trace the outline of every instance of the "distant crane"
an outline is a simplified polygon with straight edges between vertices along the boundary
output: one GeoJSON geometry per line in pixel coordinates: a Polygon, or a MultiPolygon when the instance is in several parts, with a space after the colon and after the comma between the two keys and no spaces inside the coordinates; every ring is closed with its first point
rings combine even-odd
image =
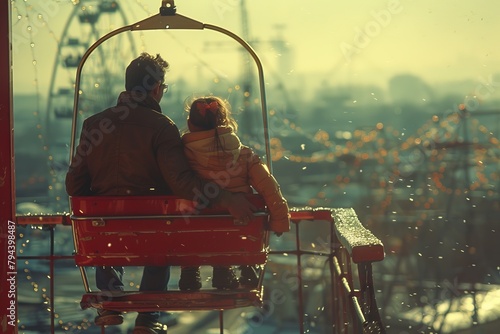
{"type": "MultiPolygon", "coordinates": [[[[242,86],[243,92],[243,105],[247,112],[243,113],[242,125],[243,135],[252,136],[255,122],[254,121],[255,112],[252,111],[251,96],[252,88],[252,84],[254,77],[249,65],[250,63],[250,56],[247,52],[243,52],[242,56],[243,64],[243,75],[242,73],[243,82],[242,86]]],[[[241,13],[242,31],[242,35],[243,39],[247,40],[252,45],[250,36],[248,19],[248,15],[246,7],[246,0],[241,0],[241,13]]]]}
{"type": "MultiPolygon", "coordinates": [[[[252,62],[250,55],[242,49],[241,66],[241,75],[240,88],[243,95],[242,105],[246,112],[242,113],[242,117],[239,128],[243,140],[260,136],[256,132],[257,129],[255,125],[259,117],[257,110],[254,110],[256,104],[253,98],[253,93],[254,89],[253,84],[255,81],[255,74],[251,66],[252,62]]],[[[263,43],[263,42],[256,40],[251,37],[246,0],[240,0],[241,32],[240,36],[253,46],[263,43]]],[[[270,43],[272,47],[280,51],[287,50],[285,43],[282,38],[279,37],[273,40],[264,41],[266,43],[270,43]]],[[[206,48],[212,48],[216,47],[220,51],[220,47],[228,45],[224,42],[206,42],[206,48]]],[[[276,25],[276,28],[282,31],[285,25],[276,25]]],[[[289,65],[289,61],[284,63],[289,65]]],[[[283,70],[281,66],[279,70],[283,70]]],[[[280,65],[285,65],[280,62],[280,65]]]]}

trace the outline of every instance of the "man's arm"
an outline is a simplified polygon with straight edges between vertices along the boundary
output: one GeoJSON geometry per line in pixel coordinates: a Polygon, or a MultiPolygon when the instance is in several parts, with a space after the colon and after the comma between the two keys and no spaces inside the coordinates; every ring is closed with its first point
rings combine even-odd
{"type": "MultiPolygon", "coordinates": [[[[82,153],[85,152],[84,148],[80,146],[82,142],[82,138],[80,138],[80,143],[76,149],[68,171],[66,175],[65,183],[66,187],[66,192],[71,196],[84,196],[91,195],[91,179],[89,174],[87,165],[86,160],[86,156],[82,153]]],[[[86,123],[84,122],[84,128],[86,123]]]]}
{"type": "Polygon", "coordinates": [[[246,198],[244,193],[232,193],[221,188],[221,193],[216,204],[221,206],[227,209],[232,216],[236,219],[245,222],[249,222],[251,219],[256,208],[246,198]]]}
{"type": "Polygon", "coordinates": [[[92,194],[90,187],[90,179],[87,175],[83,175],[79,173],[77,169],[70,168],[65,178],[66,192],[71,196],[87,196],[92,194]]]}

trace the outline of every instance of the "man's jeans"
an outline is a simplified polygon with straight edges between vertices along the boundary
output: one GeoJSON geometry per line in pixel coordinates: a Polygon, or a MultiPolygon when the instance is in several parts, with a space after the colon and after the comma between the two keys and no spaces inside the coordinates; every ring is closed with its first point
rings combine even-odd
{"type": "MultiPolygon", "coordinates": [[[[144,268],[139,291],[166,291],[170,276],[170,267],[166,266],[162,267],[158,266],[145,266],[144,268]]],[[[96,287],[102,291],[124,291],[124,286],[122,280],[124,272],[123,267],[96,267],[96,287]]],[[[157,322],[161,312],[140,312],[136,322],[137,325],[147,325],[148,322],[157,322]]]]}

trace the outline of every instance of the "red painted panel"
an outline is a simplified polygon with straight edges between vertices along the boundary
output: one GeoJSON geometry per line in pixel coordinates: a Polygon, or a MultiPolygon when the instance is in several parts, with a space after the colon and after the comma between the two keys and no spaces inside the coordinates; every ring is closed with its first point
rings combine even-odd
{"type": "Polygon", "coordinates": [[[17,333],[17,309],[16,292],[17,292],[15,259],[16,255],[15,244],[14,203],[15,199],[14,184],[13,151],[13,126],[12,103],[12,88],[10,42],[10,1],[0,1],[0,247],[2,255],[1,260],[0,307],[0,332],[6,334],[17,333]]]}
{"type": "MultiPolygon", "coordinates": [[[[76,263],[83,266],[104,265],[176,265],[181,266],[204,265],[221,265],[264,264],[267,259],[267,247],[268,233],[266,229],[268,215],[255,216],[247,225],[235,224],[234,219],[221,209],[215,208],[195,214],[186,214],[187,202],[174,197],[71,197],[74,233],[76,242],[76,263]],[[79,217],[88,217],[83,220],[78,220],[79,217]]],[[[257,207],[264,208],[262,200],[257,197],[251,198],[257,207]]]]}

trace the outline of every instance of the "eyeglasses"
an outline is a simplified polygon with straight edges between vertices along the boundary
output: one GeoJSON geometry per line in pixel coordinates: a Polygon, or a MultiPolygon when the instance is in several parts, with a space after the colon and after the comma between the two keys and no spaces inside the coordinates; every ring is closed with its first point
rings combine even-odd
{"type": "Polygon", "coordinates": [[[163,91],[163,93],[167,93],[168,89],[168,84],[163,83],[162,85],[161,83],[161,87],[163,91]]]}

